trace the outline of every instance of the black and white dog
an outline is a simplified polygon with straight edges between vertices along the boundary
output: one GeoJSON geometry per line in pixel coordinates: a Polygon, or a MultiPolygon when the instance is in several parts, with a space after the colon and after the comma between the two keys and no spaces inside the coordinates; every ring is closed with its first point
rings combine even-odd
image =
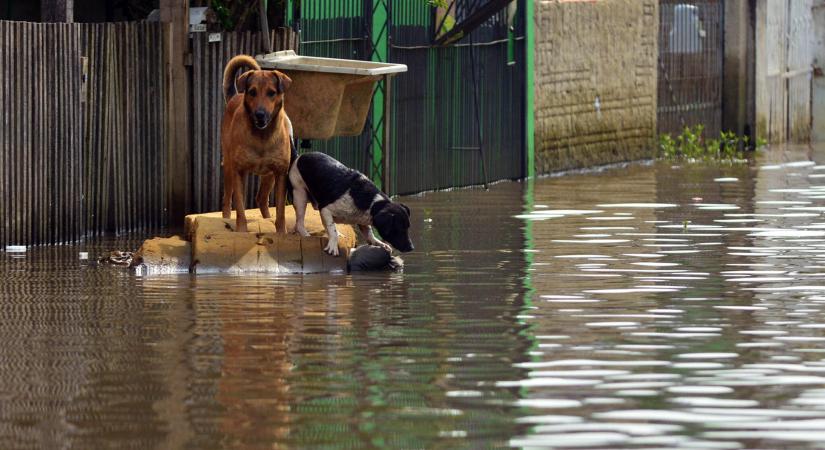
{"type": "Polygon", "coordinates": [[[329,238],[325,251],[332,255],[338,256],[338,235],[335,223],[356,225],[361,234],[370,245],[378,245],[391,252],[390,246],[376,238],[372,231],[371,225],[375,227],[383,238],[402,253],[412,251],[414,247],[408,235],[410,211],[408,207],[400,203],[394,203],[363,174],[344,165],[328,155],[316,151],[299,156],[294,162],[289,172],[289,180],[293,190],[293,205],[296,216],[295,232],[303,236],[308,236],[304,222],[307,202],[311,201],[319,212],[329,238]]]}

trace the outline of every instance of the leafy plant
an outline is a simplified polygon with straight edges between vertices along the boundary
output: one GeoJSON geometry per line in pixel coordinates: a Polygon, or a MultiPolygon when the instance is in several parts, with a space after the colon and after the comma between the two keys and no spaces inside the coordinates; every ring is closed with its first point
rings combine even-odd
{"type": "Polygon", "coordinates": [[[222,0],[210,0],[210,7],[215,13],[221,25],[224,30],[234,30],[234,24],[231,17],[231,11],[227,7],[222,0]]]}
{"type": "MultiPolygon", "coordinates": [[[[687,127],[674,139],[670,134],[663,134],[659,136],[659,145],[660,157],[672,159],[703,160],[712,159],[732,161],[738,161],[746,159],[744,151],[751,148],[750,138],[746,136],[740,136],[733,132],[727,131],[721,132],[718,138],[705,139],[703,135],[704,131],[704,126],[700,124],[693,127],[687,127]]],[[[765,141],[757,138],[757,147],[765,145],[765,141]]]]}

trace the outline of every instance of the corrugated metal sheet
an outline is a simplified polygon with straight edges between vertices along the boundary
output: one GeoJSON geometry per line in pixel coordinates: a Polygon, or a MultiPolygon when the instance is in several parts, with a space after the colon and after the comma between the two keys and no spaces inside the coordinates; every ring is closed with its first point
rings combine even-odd
{"type": "Polygon", "coordinates": [[[0,22],[0,56],[3,62],[0,72],[0,122],[3,126],[0,141],[0,168],[3,181],[0,187],[0,207],[4,213],[2,240],[3,244],[26,244],[53,243],[80,239],[88,234],[163,225],[165,220],[164,122],[162,115],[163,81],[161,42],[163,30],[159,24],[131,23],[89,25],[0,22]],[[83,85],[83,57],[88,61],[87,80],[83,85]]]}
{"type": "Polygon", "coordinates": [[[83,56],[88,57],[88,76],[84,112],[84,190],[82,196],[86,205],[86,230],[88,234],[161,227],[166,225],[167,189],[166,137],[164,55],[158,49],[163,47],[163,30],[161,24],[144,22],[136,23],[79,24],[83,56]]]}
{"type": "Polygon", "coordinates": [[[0,159],[0,179],[0,209],[3,213],[2,242],[6,244],[27,244],[39,242],[57,242],[79,238],[84,233],[83,194],[84,157],[81,132],[83,121],[80,93],[81,73],[79,62],[81,50],[78,27],[60,24],[39,24],[15,22],[0,22],[0,125],[0,159]]]}

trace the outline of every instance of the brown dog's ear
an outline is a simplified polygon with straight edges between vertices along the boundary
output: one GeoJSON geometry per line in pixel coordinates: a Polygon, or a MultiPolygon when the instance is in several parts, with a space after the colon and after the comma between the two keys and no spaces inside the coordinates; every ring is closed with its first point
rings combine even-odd
{"type": "Polygon", "coordinates": [[[291,78],[283,73],[276,70],[272,70],[278,79],[278,93],[284,93],[288,89],[292,82],[291,78]]]}
{"type": "Polygon", "coordinates": [[[254,71],[247,71],[238,77],[236,83],[236,87],[239,93],[246,91],[250,81],[251,76],[254,74],[254,71]]]}

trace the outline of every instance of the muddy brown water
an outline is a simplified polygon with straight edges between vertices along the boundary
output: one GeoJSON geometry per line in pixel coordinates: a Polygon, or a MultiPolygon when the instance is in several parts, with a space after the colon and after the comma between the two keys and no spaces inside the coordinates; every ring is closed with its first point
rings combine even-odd
{"type": "Polygon", "coordinates": [[[412,208],[415,252],[405,256],[405,273],[295,276],[139,276],[77,259],[82,250],[95,255],[136,246],[143,235],[104,239],[80,245],[29,249],[25,254],[0,254],[0,448],[452,448],[536,447],[553,448],[814,448],[825,444],[825,164],[825,153],[796,148],[770,151],[749,165],[639,164],[524,183],[498,183],[488,192],[476,189],[427,194],[403,199],[412,208]]]}

